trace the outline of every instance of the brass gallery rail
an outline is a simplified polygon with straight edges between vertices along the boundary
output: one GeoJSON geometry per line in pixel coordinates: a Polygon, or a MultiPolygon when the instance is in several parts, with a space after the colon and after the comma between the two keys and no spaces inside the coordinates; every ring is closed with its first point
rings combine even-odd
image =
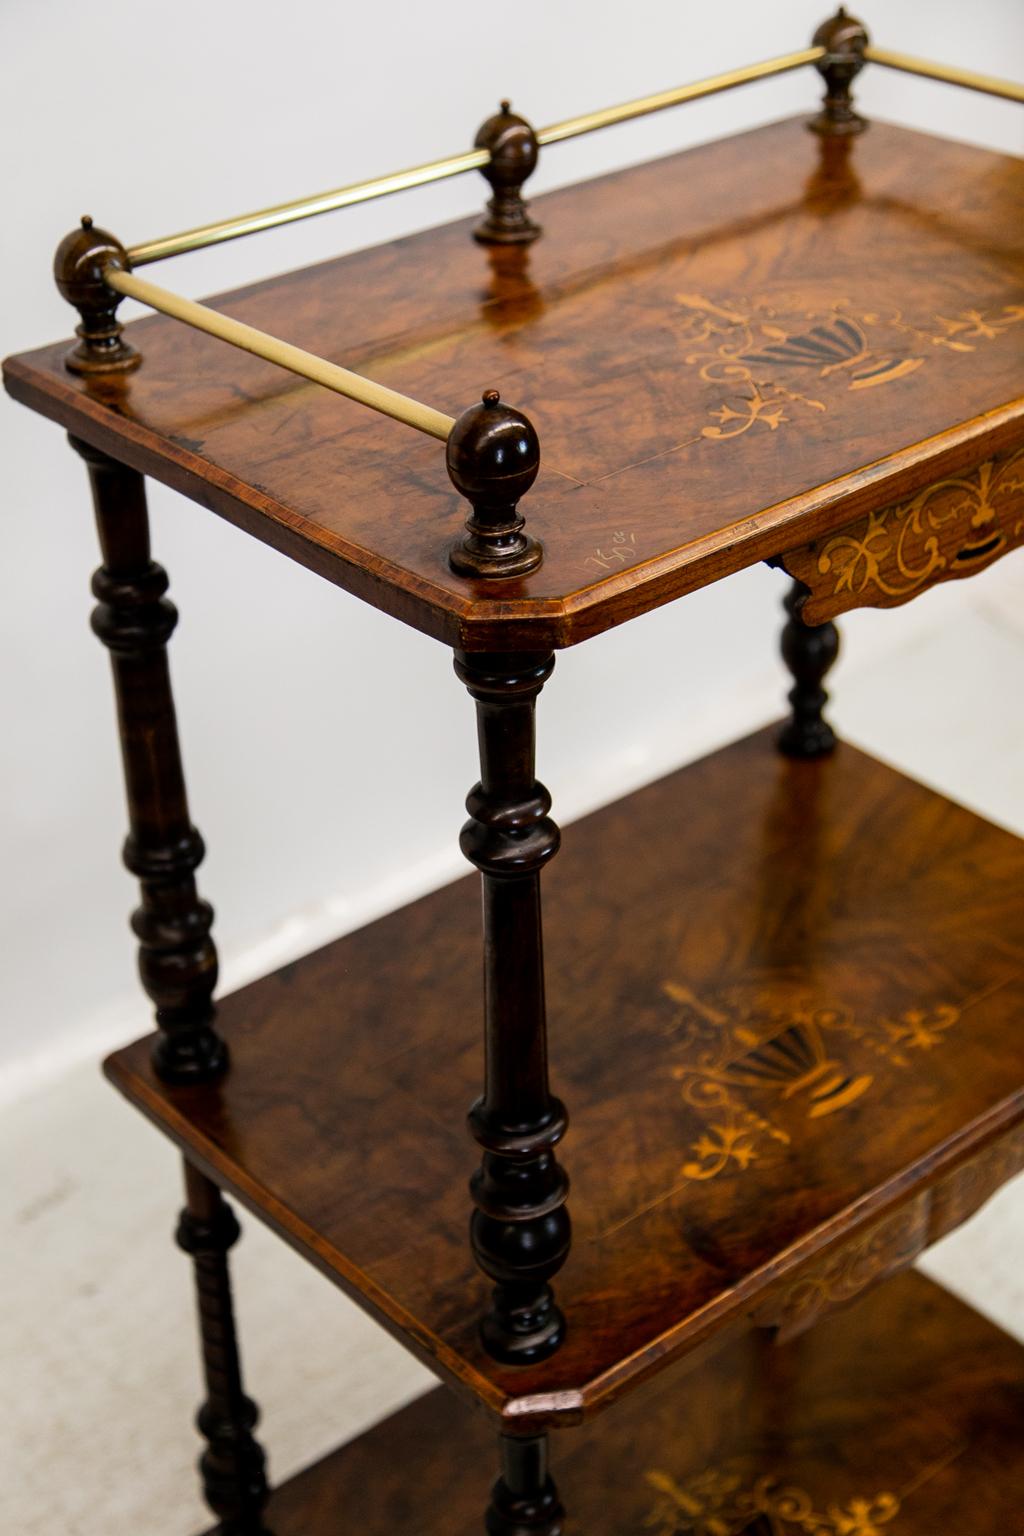
{"type": "MultiPolygon", "coordinates": [[[[132,268],[254,233],[486,167],[491,161],[490,149],[480,148],[397,172],[129,247],[128,255],[132,268]]],[[[766,78],[779,75],[824,59],[828,50],[821,46],[814,46],[625,103],[573,117],[537,130],[536,143],[542,147],[766,78]]],[[[863,61],[1024,103],[1024,87],[1011,82],[923,60],[868,45],[862,50],[863,61]]]]}
{"type": "MultiPolygon", "coordinates": [[[[274,227],[485,167],[492,157],[488,149],[477,149],[463,154],[442,159],[403,171],[208,225],[131,247],[127,253],[133,268],[274,227]]],[[[536,135],[538,145],[551,144],[768,77],[784,73],[816,61],[826,54],[823,47],[812,47],[613,107],[575,117],[539,130],[536,135]]]]}
{"type": "Polygon", "coordinates": [[[446,442],[455,423],[452,417],[257,329],[112,266],[105,271],[105,282],[115,291],[308,379],[440,440],[446,442]]]}
{"type": "MultiPolygon", "coordinates": [[[[241,348],[447,443],[456,420],[452,417],[277,338],[136,277],[131,269],[145,264],[399,191],[492,165],[492,148],[478,147],[471,151],[402,171],[131,247],[103,268],[100,280],[110,289],[241,348]]],[[[1024,103],[1024,86],[937,64],[871,46],[861,26],[841,13],[816,34],[830,46],[815,46],[612,107],[570,118],[534,132],[522,120],[508,116],[494,121],[513,124],[530,139],[534,164],[538,148],[813,63],[827,76],[838,65],[839,98],[831,107],[842,118],[848,98],[848,80],[867,62],[1024,103]]],[[[840,123],[847,132],[853,123],[840,123]]]]}
{"type": "Polygon", "coordinates": [[[898,71],[912,74],[944,83],[952,84],[1019,103],[1024,103],[1024,86],[994,77],[933,63],[900,53],[867,45],[862,54],[866,61],[898,71]]]}

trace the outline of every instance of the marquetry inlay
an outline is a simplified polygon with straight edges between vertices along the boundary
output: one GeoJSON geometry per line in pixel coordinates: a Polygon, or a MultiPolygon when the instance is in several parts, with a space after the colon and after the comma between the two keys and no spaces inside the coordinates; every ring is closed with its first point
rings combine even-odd
{"type": "Polygon", "coordinates": [[[1024,542],[1024,448],[986,460],[963,474],[935,481],[908,500],[868,514],[838,531],[786,553],[781,560],[786,570],[810,590],[799,611],[805,624],[819,625],[856,606],[889,607],[901,605],[938,582],[970,576],[1024,542]]]}

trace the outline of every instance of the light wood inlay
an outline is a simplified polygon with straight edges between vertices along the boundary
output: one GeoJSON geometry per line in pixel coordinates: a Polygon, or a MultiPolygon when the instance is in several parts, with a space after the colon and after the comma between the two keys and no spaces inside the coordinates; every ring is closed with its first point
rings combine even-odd
{"type": "Polygon", "coordinates": [[[863,516],[837,532],[788,552],[781,562],[789,573],[809,589],[798,610],[805,624],[820,625],[857,606],[892,607],[902,605],[937,583],[975,574],[1024,542],[1024,448],[987,459],[968,472],[936,480],[908,500],[863,516]]]}

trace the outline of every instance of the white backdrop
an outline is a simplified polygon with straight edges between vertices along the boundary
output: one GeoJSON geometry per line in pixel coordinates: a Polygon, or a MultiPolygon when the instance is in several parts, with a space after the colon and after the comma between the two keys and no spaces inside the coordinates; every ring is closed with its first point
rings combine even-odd
{"type": "MultiPolygon", "coordinates": [[[[3,237],[3,351],[19,351],[70,332],[73,317],[51,285],[51,251],[85,211],[128,243],[463,149],[503,94],[538,124],[804,45],[825,10],[825,0],[737,1],[727,7],[635,0],[631,6],[576,0],[504,10],[453,0],[445,6],[186,1],[171,5],[1,0],[6,140],[3,237]]],[[[211,849],[200,882],[215,905],[229,982],[254,974],[460,871],[455,839],[476,759],[471,709],[442,647],[384,618],[161,487],[151,489],[155,554],[168,568],[182,619],[171,653],[194,817],[211,849]]],[[[116,858],[125,823],[105,653],[87,632],[89,572],[97,562],[83,468],[56,428],[5,400],[2,410],[4,590],[0,613],[2,884],[0,891],[0,1067],[10,1094],[67,1062],[146,1029],[125,918],[134,893],[116,858]]],[[[783,680],[775,659],[781,577],[761,567],[564,655],[542,699],[540,767],[563,820],[778,712],[783,680]]],[[[196,297],[479,209],[486,188],[473,176],[184,258],[154,272],[155,279],[196,297]]],[[[547,151],[533,192],[814,106],[818,80],[810,70],[547,151]]],[[[1024,65],[1024,9],[1019,0],[880,0],[865,17],[880,44],[1017,76],[1024,65]]],[[[857,95],[867,113],[1020,153],[1024,116],[1012,105],[869,69],[857,95]]],[[[899,616],[856,615],[846,627],[848,677],[955,601],[938,593],[899,616]]],[[[844,725],[843,668],[838,669],[836,719],[844,725]]]]}

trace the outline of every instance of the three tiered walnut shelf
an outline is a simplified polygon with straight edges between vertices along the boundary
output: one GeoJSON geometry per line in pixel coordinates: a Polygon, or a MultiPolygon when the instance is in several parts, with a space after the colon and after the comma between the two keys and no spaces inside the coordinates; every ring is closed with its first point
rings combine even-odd
{"type": "Polygon", "coordinates": [[[655,1536],[1003,1536],[1020,1529],[1024,1482],[1024,1353],[907,1266],[1024,1166],[1024,843],[842,743],[823,716],[838,614],[859,605],[891,606],[985,567],[1024,541],[1022,163],[859,117],[850,86],[867,61],[1022,100],[1022,89],[884,52],[842,11],[799,53],[537,131],[504,102],[467,155],[132,248],[84,220],[57,251],[57,283],[80,314],[79,339],[7,361],[8,391],[67,428],[90,470],[102,549],[94,629],[110,651],[120,711],[143,984],[156,1006],[157,1034],[113,1055],[108,1076],[184,1152],[188,1195],[177,1238],[195,1262],[208,1393],[201,1415],[204,1490],[226,1536],[372,1534],[655,1536]],[[204,845],[188,814],[166,663],[175,612],[149,548],[143,475],[170,484],[331,581],[444,643],[477,708],[481,763],[461,846],[483,877],[483,990],[475,877],[412,904],[216,1004],[212,912],[195,885],[204,845]],[[562,838],[534,766],[535,706],[557,651],[763,559],[791,575],[783,650],[794,679],[791,717],[579,822],[562,838]],[[238,1229],[223,1190],[272,1227],[434,1368],[444,1386],[271,1493],[239,1367],[226,1262],[238,1229]],[[196,305],[136,276],[145,263],[475,167],[493,189],[483,223],[445,227],[196,305]],[[826,79],[821,111],[543,197],[528,210],[521,190],[542,148],[575,134],[811,63],[826,79]],[[126,294],[162,312],[122,329],[116,310],[126,294]],[[582,1425],[560,1440],[549,1472],[549,1430],[582,1425]]]}

